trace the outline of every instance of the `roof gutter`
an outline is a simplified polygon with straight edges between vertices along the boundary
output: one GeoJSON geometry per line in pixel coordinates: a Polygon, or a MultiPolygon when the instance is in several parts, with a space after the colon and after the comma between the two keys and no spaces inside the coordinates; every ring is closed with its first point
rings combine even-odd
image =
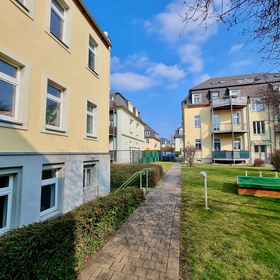
{"type": "Polygon", "coordinates": [[[94,26],[97,30],[101,36],[105,44],[107,44],[108,47],[112,47],[111,41],[109,37],[106,36],[94,18],[82,0],[73,0],[79,7],[82,13],[86,13],[86,16],[87,14],[89,20],[93,23],[94,26]]]}

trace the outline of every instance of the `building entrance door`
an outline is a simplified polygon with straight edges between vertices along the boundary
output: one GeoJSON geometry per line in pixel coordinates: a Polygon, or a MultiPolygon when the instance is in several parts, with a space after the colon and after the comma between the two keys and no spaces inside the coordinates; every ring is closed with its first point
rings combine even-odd
{"type": "Polygon", "coordinates": [[[254,159],[259,158],[263,159],[266,163],[267,161],[267,146],[265,145],[254,145],[254,159]]]}

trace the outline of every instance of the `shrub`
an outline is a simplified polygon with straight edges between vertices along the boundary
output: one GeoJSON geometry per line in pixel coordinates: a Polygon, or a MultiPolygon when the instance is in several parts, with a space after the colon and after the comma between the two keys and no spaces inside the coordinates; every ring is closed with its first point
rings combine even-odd
{"type": "Polygon", "coordinates": [[[183,154],[180,152],[182,151],[175,151],[175,157],[179,157],[179,155],[183,154]]]}
{"type": "Polygon", "coordinates": [[[145,200],[143,191],[133,187],[131,187],[90,202],[85,203],[71,212],[57,218],[11,230],[6,234],[0,238],[0,279],[75,279],[77,275],[82,269],[85,264],[90,260],[94,253],[101,249],[108,236],[112,235],[133,211],[137,207],[145,200]]]}
{"type": "Polygon", "coordinates": [[[194,158],[196,151],[196,147],[192,145],[186,145],[184,149],[183,150],[184,156],[184,160],[187,160],[189,164],[190,168],[191,167],[193,166],[194,158]]]}
{"type": "MultiPolygon", "coordinates": [[[[143,170],[145,168],[150,168],[151,170],[148,174],[148,186],[151,187],[155,187],[160,180],[163,176],[164,175],[162,166],[161,165],[151,164],[111,164],[111,170],[110,181],[111,191],[113,191],[120,187],[124,182],[132,176],[135,172],[143,170]]],[[[130,183],[130,185],[140,187],[140,181],[138,176],[135,180],[130,183]]],[[[146,187],[146,175],[142,175],[142,187],[146,187]]]]}
{"type": "Polygon", "coordinates": [[[260,158],[256,158],[255,160],[254,158],[254,163],[252,164],[256,167],[261,167],[265,166],[265,161],[260,158]]]}
{"type": "Polygon", "coordinates": [[[274,149],[270,155],[269,159],[270,163],[275,169],[278,173],[280,170],[280,149],[274,149]]]}

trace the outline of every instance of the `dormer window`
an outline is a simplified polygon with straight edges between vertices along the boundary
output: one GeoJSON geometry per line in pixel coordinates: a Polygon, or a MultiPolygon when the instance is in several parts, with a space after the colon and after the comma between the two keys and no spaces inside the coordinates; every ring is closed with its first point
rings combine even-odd
{"type": "Polygon", "coordinates": [[[179,131],[179,135],[183,135],[183,129],[180,129],[179,131]]]}
{"type": "Polygon", "coordinates": [[[220,98],[219,97],[219,92],[213,92],[212,95],[212,100],[220,98]]]}
{"type": "Polygon", "coordinates": [[[236,90],[230,90],[229,93],[230,96],[235,97],[240,96],[240,90],[238,89],[236,90]]]}
{"type": "Polygon", "coordinates": [[[193,94],[192,97],[192,102],[193,104],[197,104],[201,103],[201,94],[193,94]]]}

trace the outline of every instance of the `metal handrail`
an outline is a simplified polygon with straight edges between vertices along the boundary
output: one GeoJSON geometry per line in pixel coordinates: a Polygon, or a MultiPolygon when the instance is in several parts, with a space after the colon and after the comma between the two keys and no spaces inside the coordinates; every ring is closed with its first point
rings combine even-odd
{"type": "Polygon", "coordinates": [[[147,175],[146,178],[146,195],[149,191],[148,186],[148,172],[152,170],[149,168],[144,168],[143,170],[135,172],[132,176],[123,183],[116,191],[116,192],[121,189],[124,188],[130,184],[133,180],[137,178],[137,176],[140,176],[140,189],[144,189],[142,187],[142,175],[147,175]]]}

